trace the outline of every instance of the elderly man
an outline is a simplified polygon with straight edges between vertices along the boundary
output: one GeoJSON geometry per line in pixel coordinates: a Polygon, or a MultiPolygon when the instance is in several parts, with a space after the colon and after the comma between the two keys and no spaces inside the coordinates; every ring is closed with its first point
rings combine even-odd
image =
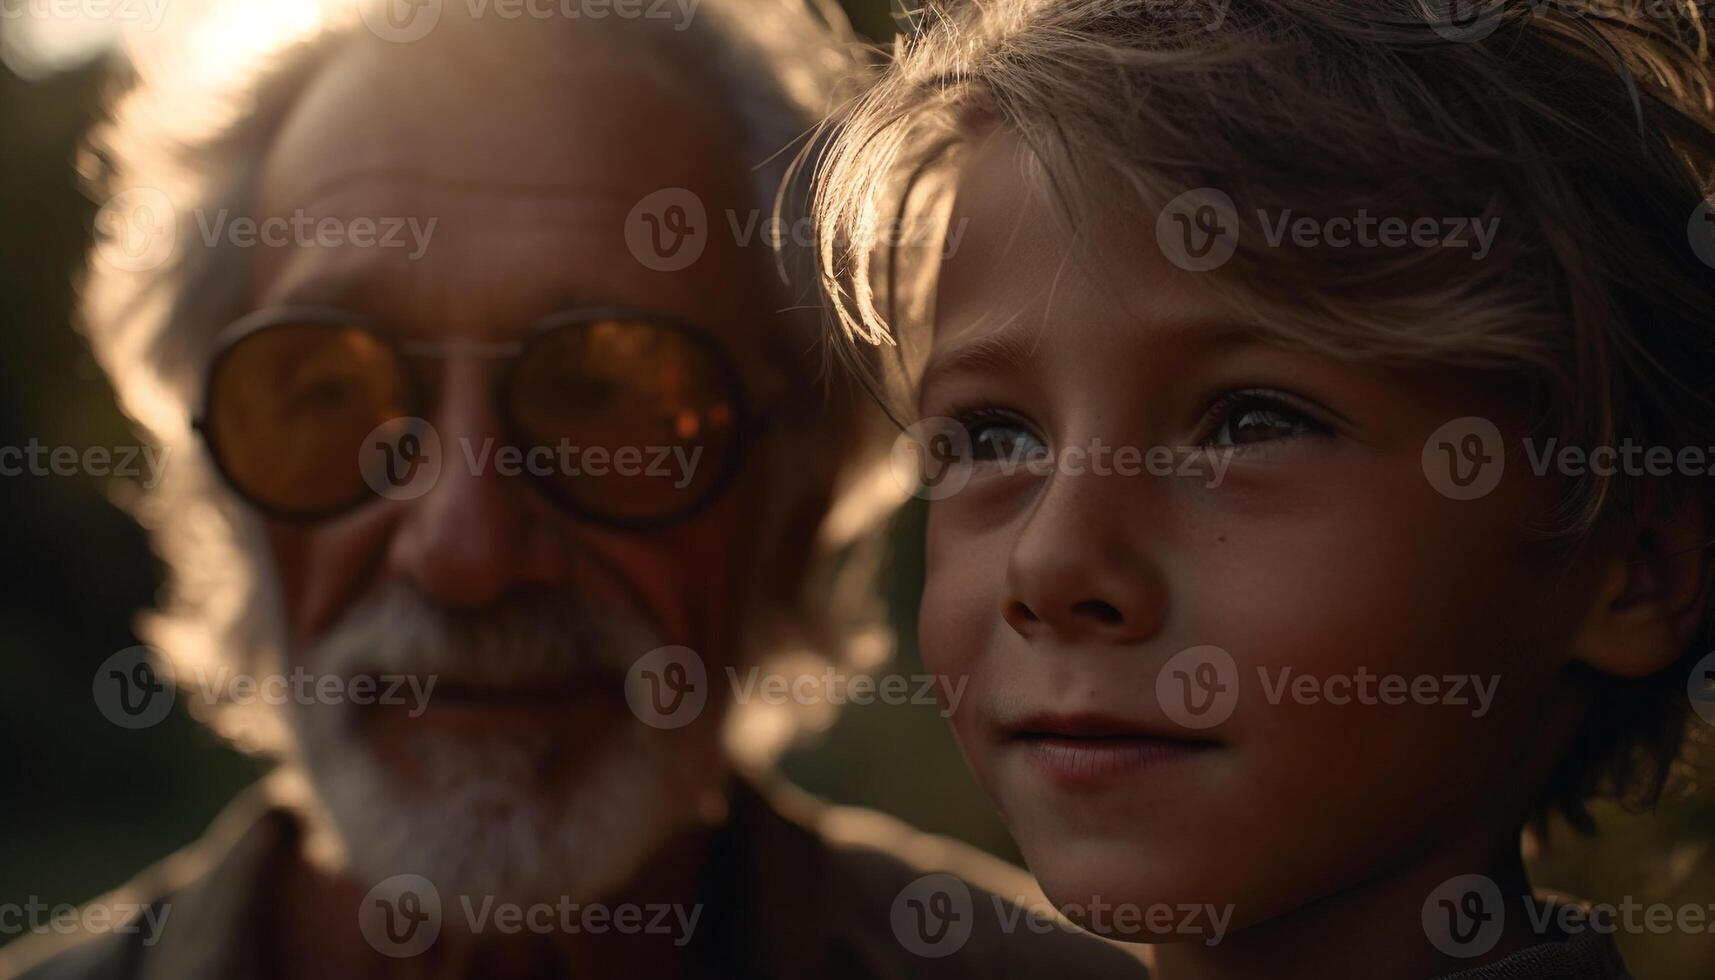
{"type": "MultiPolygon", "coordinates": [[[[96,904],[145,914],[61,949],[26,941],[0,955],[0,976],[176,978],[603,975],[664,976],[1135,975],[1129,956],[1019,909],[1038,894],[1016,871],[873,814],[823,807],[740,771],[722,736],[735,730],[727,667],[757,664],[783,643],[825,642],[807,627],[829,617],[811,586],[825,518],[858,441],[851,405],[825,403],[809,331],[789,314],[765,237],[738,235],[779,177],[775,161],[832,93],[842,49],[829,24],[783,2],[706,0],[689,21],[579,17],[536,4],[521,18],[422,4],[325,24],[236,90],[186,52],[152,63],[96,142],[92,165],[113,197],[86,291],[88,330],[129,411],[173,454],[168,480],[144,510],[174,575],[172,604],[148,630],[192,707],[234,741],[281,761],[274,775],[220,818],[205,839],[96,904]]],[[[148,685],[146,666],[114,671],[148,685]]]]}

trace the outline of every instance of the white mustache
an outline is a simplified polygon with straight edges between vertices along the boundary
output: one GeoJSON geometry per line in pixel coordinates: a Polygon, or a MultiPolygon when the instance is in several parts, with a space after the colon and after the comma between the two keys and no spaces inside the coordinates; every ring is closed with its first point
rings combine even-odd
{"type": "Polygon", "coordinates": [[[436,677],[444,684],[515,688],[583,681],[609,681],[619,688],[632,661],[664,643],[660,630],[630,611],[595,611],[562,594],[535,593],[511,597],[481,612],[456,612],[437,605],[404,584],[388,584],[365,597],[309,649],[308,664],[317,673],[351,676],[367,674],[436,677]]]}

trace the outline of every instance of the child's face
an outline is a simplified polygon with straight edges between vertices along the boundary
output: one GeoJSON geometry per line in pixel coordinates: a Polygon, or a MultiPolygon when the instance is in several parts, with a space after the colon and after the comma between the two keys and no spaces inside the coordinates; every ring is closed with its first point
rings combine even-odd
{"type": "Polygon", "coordinates": [[[1421,455],[1430,433],[1455,417],[1484,416],[1510,432],[1523,416],[1504,390],[1452,372],[1382,370],[1274,347],[1226,327],[1214,280],[1183,272],[1160,256],[1152,228],[1114,235],[1078,256],[1055,209],[1019,179],[1015,141],[996,137],[969,164],[955,218],[969,219],[963,242],[942,268],[933,351],[920,396],[922,416],[960,416],[980,448],[969,485],[931,505],[920,643],[932,671],[971,678],[952,723],[980,780],[998,803],[1032,868],[1056,903],[1233,905],[1233,928],[1268,919],[1381,874],[1487,858],[1515,832],[1540,774],[1576,720],[1560,671],[1593,575],[1526,543],[1522,529],[1549,498],[1517,465],[1488,496],[1463,502],[1440,494],[1426,477],[1421,455]],[[981,460],[985,444],[1002,453],[1094,448],[1209,447],[1229,461],[1217,480],[1207,452],[1190,476],[1124,475],[1095,463],[1008,474],[981,460]],[[1215,660],[1168,662],[1183,651],[1210,645],[1230,655],[1230,666],[1215,660]]]}

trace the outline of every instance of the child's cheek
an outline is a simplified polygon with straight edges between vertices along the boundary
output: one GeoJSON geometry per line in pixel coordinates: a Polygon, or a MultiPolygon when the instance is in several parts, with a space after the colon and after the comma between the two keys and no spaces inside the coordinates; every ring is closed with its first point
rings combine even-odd
{"type": "Polygon", "coordinates": [[[981,533],[951,511],[950,504],[937,503],[931,510],[926,539],[926,579],[919,612],[918,635],[921,656],[926,670],[942,678],[944,701],[947,686],[960,687],[962,696],[948,718],[962,740],[980,724],[979,709],[986,699],[979,692],[1005,686],[1006,679],[984,670],[984,655],[997,630],[1008,629],[1001,618],[1009,544],[1000,533],[981,533]]]}
{"type": "Polygon", "coordinates": [[[1477,801],[1517,782],[1509,773],[1552,671],[1520,654],[1564,642],[1546,635],[1553,603],[1541,598],[1550,576],[1526,555],[1512,530],[1520,515],[1427,495],[1408,479],[1391,482],[1373,470],[1347,482],[1339,471],[1324,474],[1320,504],[1281,509],[1262,520],[1244,510],[1211,517],[1209,526],[1176,542],[1174,610],[1187,632],[1176,640],[1221,646],[1235,658],[1241,695],[1226,731],[1240,778],[1213,795],[1216,809],[1271,814],[1271,831],[1242,840],[1264,846],[1248,859],[1273,862],[1281,889],[1262,882],[1237,888],[1252,909],[1291,905],[1355,880],[1433,836],[1449,811],[1468,812],[1477,801]]]}

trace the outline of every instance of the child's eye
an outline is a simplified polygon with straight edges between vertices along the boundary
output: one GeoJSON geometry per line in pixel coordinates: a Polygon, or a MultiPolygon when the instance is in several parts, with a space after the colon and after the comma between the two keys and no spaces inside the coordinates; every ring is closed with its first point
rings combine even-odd
{"type": "Polygon", "coordinates": [[[1231,391],[1223,395],[1207,414],[1213,430],[1204,444],[1220,447],[1238,447],[1294,438],[1310,434],[1325,434],[1332,431],[1331,427],[1315,418],[1288,396],[1274,391],[1231,391]]]}
{"type": "Polygon", "coordinates": [[[1046,453],[1048,449],[1024,421],[1006,410],[996,409],[979,409],[960,413],[955,417],[967,430],[970,437],[973,461],[979,463],[1003,461],[1024,462],[1046,453]]]}

